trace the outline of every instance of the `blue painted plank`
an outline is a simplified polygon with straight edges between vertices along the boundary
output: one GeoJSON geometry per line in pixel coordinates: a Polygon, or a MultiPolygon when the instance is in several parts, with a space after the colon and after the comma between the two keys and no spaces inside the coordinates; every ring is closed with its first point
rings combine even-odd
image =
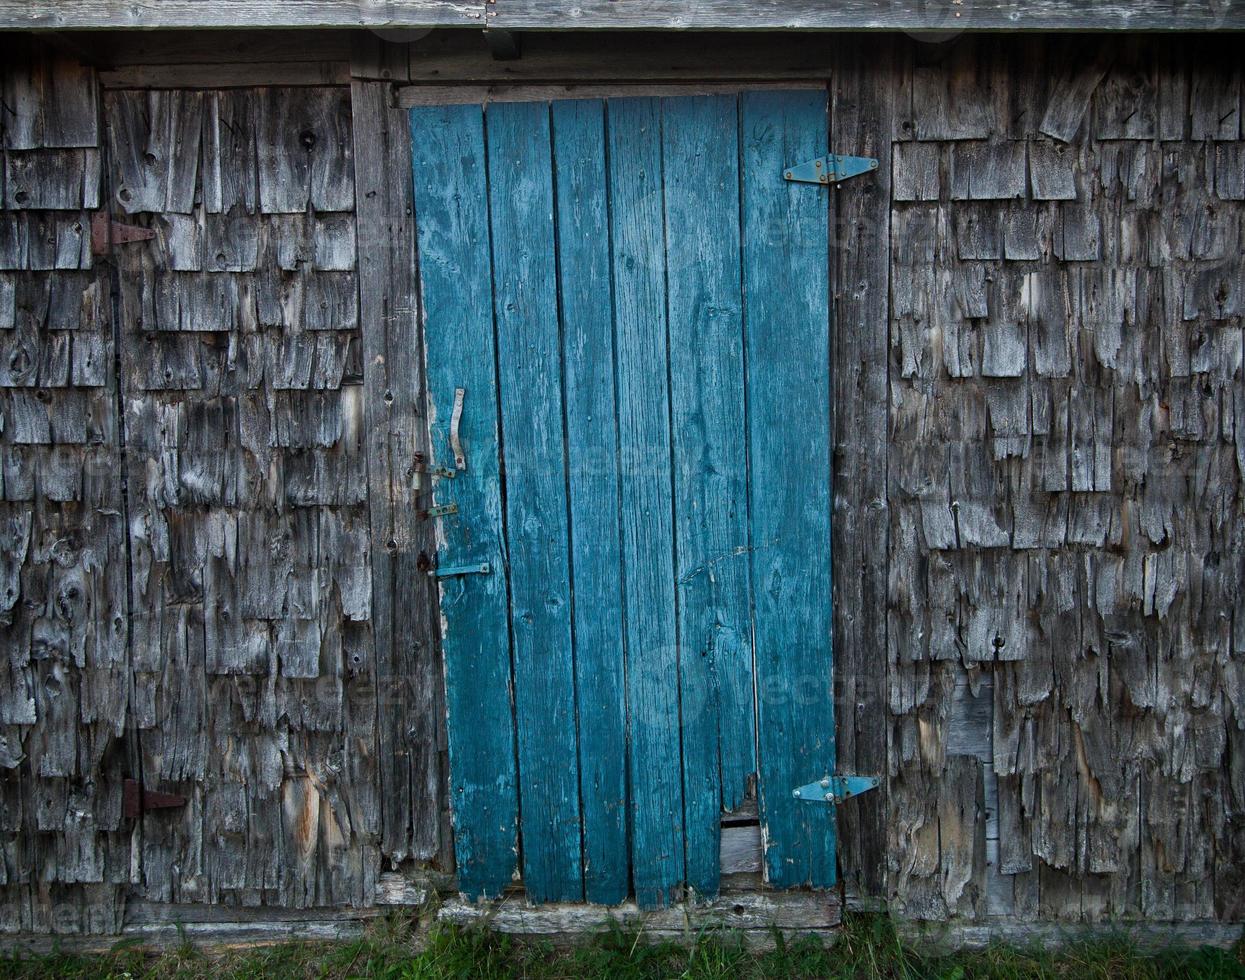
{"type": "Polygon", "coordinates": [[[684,876],[684,851],[678,693],[679,684],[672,540],[670,430],[667,361],[660,101],[656,99],[618,99],[608,103],[608,177],[615,308],[615,329],[627,664],[632,874],[636,900],[646,907],[666,904],[684,876]]]}
{"type": "Polygon", "coordinates": [[[572,650],[569,541],[556,266],[549,107],[544,103],[494,104],[486,110],[494,296],[505,473],[505,502],[520,790],[523,879],[528,898],[534,902],[583,900],[583,889],[574,666],[572,650]]]}
{"type": "Polygon", "coordinates": [[[687,882],[699,894],[716,895],[719,883],[721,809],[739,806],[756,766],[749,585],[746,455],[739,436],[745,431],[743,334],[741,303],[737,98],[732,96],[665,99],[663,106],[663,140],[675,508],[687,882]]]}
{"type": "Polygon", "coordinates": [[[442,519],[437,562],[443,567],[488,561],[495,573],[444,580],[441,584],[452,806],[459,888],[470,897],[497,895],[510,884],[516,867],[518,803],[510,693],[511,673],[504,569],[492,293],[489,277],[489,245],[483,119],[480,106],[413,108],[411,120],[420,292],[427,350],[427,377],[431,407],[432,464],[452,470],[455,464],[448,437],[456,387],[466,389],[460,432],[468,469],[436,485],[435,503],[457,503],[458,515],[442,519]]]}
{"type": "Polygon", "coordinates": [[[579,712],[579,742],[585,898],[592,903],[617,904],[628,897],[625,682],[612,306],[610,278],[608,206],[602,161],[605,143],[604,103],[593,100],[554,102],[552,109],[560,302],[562,319],[576,672],[579,712]]]}
{"type": "Polygon", "coordinates": [[[827,188],[783,181],[783,168],[826,153],[827,119],[825,92],[751,92],[742,97],[740,119],[743,168],[743,266],[748,385],[750,491],[762,824],[765,828],[768,879],[775,885],[829,887],[835,880],[834,809],[801,803],[792,798],[793,789],[834,769],[831,629],[831,469],[827,188]]]}

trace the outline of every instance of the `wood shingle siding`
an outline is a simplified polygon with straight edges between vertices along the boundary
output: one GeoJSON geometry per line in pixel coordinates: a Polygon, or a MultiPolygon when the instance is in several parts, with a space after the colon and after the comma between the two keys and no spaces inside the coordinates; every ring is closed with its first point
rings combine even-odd
{"type": "MultiPolygon", "coordinates": [[[[615,81],[645,37],[583,43],[540,38],[529,61],[489,62],[434,34],[425,50],[385,47],[346,85],[241,85],[235,72],[211,87],[212,58],[173,36],[113,63],[115,87],[102,92],[96,73],[34,41],[11,42],[3,71],[0,186],[0,930],[115,933],[130,895],[140,915],[167,902],[269,909],[374,905],[415,864],[449,869],[443,675],[426,565],[434,546],[415,478],[427,446],[423,349],[408,115],[386,79],[465,85],[615,81]],[[99,207],[155,236],[92,257],[91,212],[99,207]],[[186,807],[123,818],[122,780],[187,796],[186,807]],[[196,65],[195,84],[142,74],[196,65]]],[[[849,895],[884,899],[902,916],[936,919],[1238,921],[1245,915],[1245,259],[1245,140],[1239,60],[1229,40],[966,35],[938,45],[903,37],[802,37],[798,61],[831,87],[828,149],[879,158],[879,171],[833,191],[830,264],[837,752],[842,771],[885,774],[885,786],[839,809],[839,865],[849,895]]],[[[777,45],[715,74],[702,38],[682,58],[667,35],[642,69],[664,82],[790,77],[777,45]]],[[[217,57],[344,66],[351,47],[339,37],[269,49],[253,36],[217,57]]]]}
{"type": "Polygon", "coordinates": [[[7,46],[3,86],[4,188],[0,224],[0,676],[0,926],[5,931],[117,931],[121,923],[121,888],[130,873],[130,835],[121,815],[121,779],[127,763],[120,745],[127,720],[128,672],[125,542],[113,343],[107,274],[91,261],[88,209],[99,205],[100,146],[95,74],[31,41],[7,46]]]}
{"type": "Polygon", "coordinates": [[[355,255],[349,89],[108,93],[112,192],[130,220],[156,230],[153,244],[116,249],[133,577],[133,704],[146,784],[187,795],[185,810],[145,820],[137,895],[155,901],[223,901],[296,907],[371,903],[380,860],[374,736],[376,714],[363,391],[355,255]]]}
{"type": "Polygon", "coordinates": [[[1245,829],[1239,771],[1243,575],[1241,241],[1239,78],[1226,43],[1162,46],[1138,39],[1097,52],[1057,43],[962,41],[938,61],[938,49],[908,46],[912,82],[891,89],[903,109],[894,149],[891,251],[889,704],[890,728],[889,896],[904,914],[935,918],[1011,913],[1025,917],[1196,919],[1242,915],[1245,829]]]}

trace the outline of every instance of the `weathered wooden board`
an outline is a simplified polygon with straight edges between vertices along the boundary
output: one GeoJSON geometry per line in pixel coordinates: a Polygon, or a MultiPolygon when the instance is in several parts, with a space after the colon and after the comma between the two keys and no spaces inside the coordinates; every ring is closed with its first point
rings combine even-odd
{"type": "Polygon", "coordinates": [[[409,46],[409,78],[415,83],[552,82],[565,79],[637,81],[782,78],[796,81],[831,76],[834,47],[821,35],[767,35],[699,34],[679,32],[633,34],[592,32],[557,33],[525,31],[518,39],[521,54],[517,60],[497,61],[481,38],[470,32],[435,32],[409,46]]]}
{"type": "Polygon", "coordinates": [[[419,455],[429,458],[425,367],[416,300],[413,194],[409,114],[391,106],[384,83],[355,82],[351,97],[357,214],[348,217],[349,239],[357,239],[359,311],[366,430],[373,659],[351,667],[375,683],[376,727],[374,746],[361,742],[352,761],[354,779],[368,786],[380,819],[380,849],[383,854],[450,863],[452,843],[445,822],[448,807],[445,765],[444,668],[440,655],[436,586],[425,573],[436,547],[434,529],[416,516],[425,499],[412,476],[419,455]]]}
{"type": "MultiPolygon", "coordinates": [[[[887,771],[887,726],[885,709],[886,631],[889,501],[886,483],[888,450],[888,247],[891,230],[888,156],[894,148],[895,190],[899,190],[900,150],[927,147],[925,143],[891,143],[907,47],[893,42],[872,50],[841,40],[832,95],[830,145],[879,159],[879,169],[866,180],[849,181],[833,196],[831,286],[834,299],[831,345],[833,388],[833,563],[837,764],[843,772],[881,776],[887,771]]],[[[885,785],[838,810],[838,856],[845,887],[862,895],[884,894],[886,822],[885,785]]],[[[939,168],[936,153],[922,195],[937,198],[939,168]]]]}
{"type": "Polygon", "coordinates": [[[571,580],[561,344],[557,287],[550,115],[546,103],[513,104],[491,108],[486,119],[493,288],[506,493],[506,544],[521,810],[524,883],[533,901],[572,901],[583,897],[582,844],[576,723],[578,717],[572,641],[571,580]]]}
{"type": "Polygon", "coordinates": [[[748,545],[747,460],[737,441],[746,426],[740,268],[740,190],[737,96],[665,98],[661,118],[664,209],[666,228],[675,559],[680,613],[678,627],[687,884],[699,894],[712,896],[718,892],[720,814],[740,806],[756,768],[748,545]]]}
{"type": "Polygon", "coordinates": [[[792,790],[828,772],[834,765],[831,581],[830,295],[826,272],[829,263],[828,202],[821,186],[787,182],[781,177],[787,166],[823,155],[828,127],[826,92],[743,94],[740,106],[742,177],[742,260],[748,412],[747,429],[751,572],[754,585],[754,655],[761,792],[759,813],[765,830],[767,875],[773,884],[829,887],[836,879],[834,809],[793,799],[792,790]]]}
{"type": "Polygon", "coordinates": [[[348,83],[350,79],[350,64],[346,61],[281,61],[273,63],[243,62],[239,61],[189,65],[175,64],[125,66],[101,71],[100,78],[103,87],[109,89],[206,89],[251,88],[262,86],[322,86],[348,83]]]}
{"type": "Polygon", "coordinates": [[[303,0],[274,4],[251,0],[233,0],[226,17],[208,15],[195,0],[64,0],[31,4],[8,0],[0,6],[0,27],[6,30],[64,31],[115,28],[314,28],[318,27],[421,28],[445,26],[556,30],[579,29],[868,30],[1185,30],[1240,29],[1245,22],[1235,4],[1218,5],[1207,0],[1175,6],[1155,0],[1138,3],[1092,4],[1084,0],[1050,0],[1036,7],[1011,0],[993,0],[964,8],[947,4],[892,3],[879,0],[858,0],[829,7],[811,0],[778,5],[750,3],[743,0],[676,0],[626,5],[599,0],[572,3],[535,0],[499,0],[488,4],[466,0],[416,0],[391,9],[353,0],[303,0]]]}
{"type": "Polygon", "coordinates": [[[652,940],[689,940],[707,930],[722,929],[767,933],[773,930],[815,934],[838,926],[840,912],[838,898],[832,894],[800,892],[772,893],[732,894],[711,902],[681,904],[665,909],[646,910],[630,902],[607,908],[561,905],[532,908],[505,902],[492,907],[455,902],[446,903],[438,912],[438,920],[464,926],[486,923],[497,931],[522,935],[572,938],[615,924],[641,933],[652,940]]]}
{"type": "Polygon", "coordinates": [[[240,29],[230,29],[227,45],[219,44],[220,38],[197,31],[179,30],[160,30],[89,32],[63,32],[59,36],[88,52],[102,73],[141,66],[177,66],[186,67],[224,63],[274,64],[289,62],[351,62],[353,31],[341,29],[318,30],[240,29]]]}
{"type": "Polygon", "coordinates": [[[428,466],[454,473],[454,478],[436,480],[433,502],[458,507],[438,531],[437,564],[441,567],[488,563],[491,573],[449,577],[441,583],[442,614],[456,626],[443,636],[455,849],[460,888],[468,895],[498,895],[508,885],[517,866],[518,801],[511,691],[512,682],[501,492],[492,277],[479,273],[491,267],[484,120],[479,106],[416,109],[411,114],[421,299],[428,357],[427,372],[432,439],[428,466]],[[460,468],[452,435],[458,438],[462,455],[460,468]],[[455,419],[456,396],[461,391],[461,411],[455,419]]]}
{"type": "Polygon", "coordinates": [[[627,649],[627,700],[630,731],[629,776],[633,890],[641,906],[666,905],[684,876],[683,796],[679,729],[670,722],[679,717],[679,679],[674,561],[668,542],[673,540],[670,494],[672,465],[668,373],[658,368],[667,362],[667,319],[661,148],[661,102],[656,98],[617,99],[610,102],[607,147],[614,301],[623,559],[627,649]]]}
{"type": "Polygon", "coordinates": [[[487,7],[488,24],[494,28],[560,30],[620,29],[713,30],[751,29],[756,30],[910,30],[914,31],[1029,30],[1115,31],[1130,30],[1205,30],[1245,27],[1245,12],[1235,4],[1220,5],[1209,0],[1177,6],[1157,0],[1112,4],[1090,3],[1086,0],[1048,0],[1038,5],[1005,0],[962,6],[948,0],[944,3],[897,3],[860,0],[829,5],[812,0],[776,4],[731,0],[658,0],[641,4],[622,4],[608,0],[577,0],[573,3],[551,3],[546,0],[498,0],[487,7]]]}
{"type": "Polygon", "coordinates": [[[682,97],[695,95],[736,94],[743,89],[773,89],[783,91],[798,89],[824,89],[824,82],[748,82],[654,83],[643,81],[634,84],[569,82],[557,84],[524,83],[516,84],[502,83],[486,85],[415,85],[399,87],[397,93],[398,104],[413,107],[425,105],[478,104],[583,99],[597,100],[628,95],[635,97],[682,97]]]}
{"type": "Polygon", "coordinates": [[[225,16],[209,14],[197,0],[70,0],[56,3],[34,4],[6,0],[0,7],[0,28],[7,30],[64,31],[117,28],[160,29],[202,29],[321,28],[483,27],[483,4],[477,0],[411,0],[398,7],[380,9],[365,0],[291,0],[277,4],[251,0],[232,0],[225,16]]]}
{"type": "Polygon", "coordinates": [[[558,284],[561,305],[571,559],[576,650],[576,682],[583,845],[584,894],[587,901],[612,905],[625,900],[629,890],[627,831],[626,703],[618,694],[625,689],[625,661],[617,451],[612,292],[604,286],[610,278],[609,213],[606,184],[600,177],[600,155],[605,139],[605,107],[602,101],[554,102],[551,107],[558,236],[558,284]]]}

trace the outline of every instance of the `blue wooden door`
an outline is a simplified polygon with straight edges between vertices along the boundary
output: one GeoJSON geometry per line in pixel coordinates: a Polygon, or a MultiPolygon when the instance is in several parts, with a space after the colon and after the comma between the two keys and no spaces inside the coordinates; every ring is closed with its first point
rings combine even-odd
{"type": "Polygon", "coordinates": [[[783,180],[783,168],[827,152],[827,104],[824,89],[719,95],[420,107],[411,111],[420,286],[432,426],[432,510],[438,531],[453,816],[459,885],[470,896],[495,895],[519,877],[533,901],[663,904],[687,892],[717,894],[721,819],[756,783],[768,881],[777,886],[830,886],[836,878],[833,811],[793,799],[792,789],[833,769],[828,214],[827,189],[783,180]]]}

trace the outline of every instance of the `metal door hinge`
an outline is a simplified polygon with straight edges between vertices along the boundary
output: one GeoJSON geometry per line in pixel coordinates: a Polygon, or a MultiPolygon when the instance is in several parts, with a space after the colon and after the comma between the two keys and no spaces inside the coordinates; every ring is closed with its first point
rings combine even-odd
{"type": "Polygon", "coordinates": [[[793,790],[793,796],[803,802],[837,804],[860,794],[876,788],[880,785],[880,778],[871,776],[827,775],[820,780],[802,786],[793,790]]]}
{"type": "Polygon", "coordinates": [[[436,568],[429,571],[430,575],[437,578],[453,577],[478,574],[491,574],[491,565],[487,562],[480,563],[436,568]]]}
{"type": "Polygon", "coordinates": [[[178,808],[186,805],[187,799],[182,795],[145,789],[139,781],[127,778],[123,782],[123,815],[127,818],[136,818],[151,810],[178,808]]]}
{"type": "Polygon", "coordinates": [[[458,513],[458,508],[457,504],[452,502],[447,504],[431,506],[418,512],[418,516],[422,519],[427,519],[452,515],[458,513]]]}
{"type": "Polygon", "coordinates": [[[877,169],[879,162],[874,158],[830,154],[786,169],[783,175],[787,181],[823,184],[836,183],[877,169]]]}
{"type": "Polygon", "coordinates": [[[92,213],[90,226],[92,255],[102,256],[107,254],[111,245],[117,245],[153,239],[157,236],[153,229],[126,224],[110,219],[108,214],[102,210],[92,213]]]}

